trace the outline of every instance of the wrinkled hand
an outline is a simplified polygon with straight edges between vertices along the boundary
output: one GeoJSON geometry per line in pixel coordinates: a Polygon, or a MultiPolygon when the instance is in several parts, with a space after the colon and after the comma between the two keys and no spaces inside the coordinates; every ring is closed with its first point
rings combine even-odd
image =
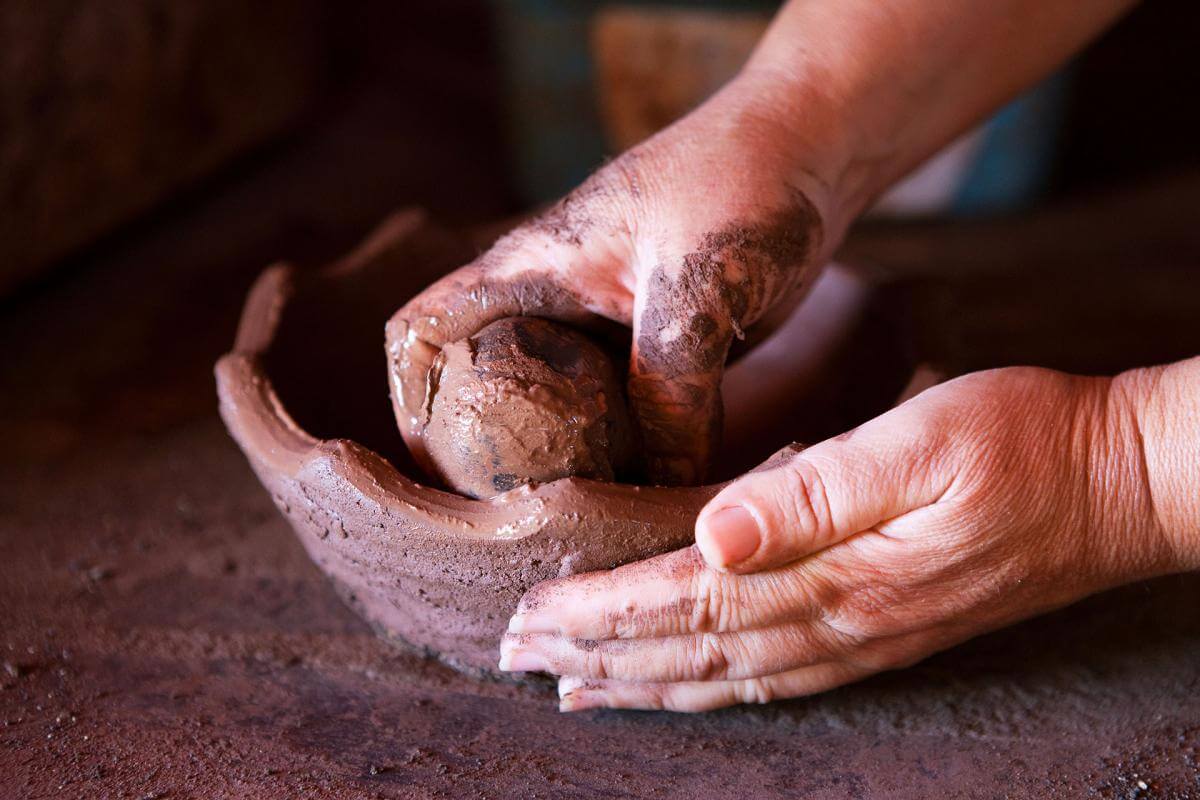
{"type": "Polygon", "coordinates": [[[814,693],[882,671],[908,665],[953,644],[1132,579],[1171,571],[1171,549],[1149,497],[1139,433],[1121,380],[1082,378],[1022,367],[972,374],[934,388],[855,430],[802,451],[774,468],[752,473],[728,486],[707,505],[697,520],[697,546],[624,567],[544,582],[525,595],[502,643],[501,669],[547,671],[559,676],[563,710],[608,707],[698,710],[814,693]]]}
{"type": "Polygon", "coordinates": [[[831,189],[806,163],[803,132],[781,129],[760,107],[765,94],[750,87],[752,77],[743,77],[684,119],[609,164],[543,214],[504,237],[477,260],[442,279],[406,304],[387,325],[391,387],[397,418],[409,448],[419,460],[426,460],[422,437],[429,366],[443,345],[471,335],[497,319],[525,315],[545,317],[587,327],[601,317],[633,329],[628,395],[642,434],[650,480],[673,485],[699,482],[718,439],[721,409],[719,385],[731,341],[771,312],[793,303],[806,290],[834,244],[839,227],[827,220],[831,189]]]}

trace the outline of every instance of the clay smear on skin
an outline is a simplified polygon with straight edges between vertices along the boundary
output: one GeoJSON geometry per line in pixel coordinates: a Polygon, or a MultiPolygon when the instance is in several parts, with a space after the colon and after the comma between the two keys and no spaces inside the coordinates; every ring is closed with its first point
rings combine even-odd
{"type": "Polygon", "coordinates": [[[674,474],[660,475],[673,483],[691,483],[703,478],[680,462],[678,454],[690,455],[693,469],[709,460],[719,439],[721,417],[719,382],[732,340],[761,318],[769,307],[797,289],[807,261],[820,245],[820,219],[814,206],[800,192],[793,192],[792,204],[757,223],[738,222],[706,235],[697,249],[683,257],[682,263],[660,263],[649,277],[628,390],[649,457],[674,474]],[[697,430],[702,430],[700,452],[694,452],[697,430]]]}

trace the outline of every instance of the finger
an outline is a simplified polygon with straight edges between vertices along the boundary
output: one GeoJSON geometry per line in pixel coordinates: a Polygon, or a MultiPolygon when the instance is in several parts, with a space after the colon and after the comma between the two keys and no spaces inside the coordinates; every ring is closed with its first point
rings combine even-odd
{"type": "Polygon", "coordinates": [[[653,480],[668,485],[690,485],[702,480],[719,437],[722,409],[719,386],[732,340],[757,319],[785,289],[785,271],[757,263],[763,255],[733,242],[709,236],[703,249],[672,263],[659,264],[639,281],[633,328],[634,341],[628,395],[641,429],[648,471],[653,480]]]}
{"type": "Polygon", "coordinates": [[[731,341],[735,335],[735,321],[720,296],[721,276],[710,277],[706,286],[690,292],[680,287],[688,282],[685,276],[669,277],[662,267],[654,271],[645,286],[639,287],[633,334],[634,341],[629,382],[629,399],[641,431],[647,471],[652,481],[666,485],[693,485],[702,479],[719,436],[722,410],[719,387],[731,341]]]}
{"type": "Polygon", "coordinates": [[[960,642],[981,631],[960,624],[931,627],[899,635],[865,639],[836,659],[744,679],[661,682],[628,681],[566,675],[559,679],[560,711],[574,711],[596,708],[658,709],[680,711],[703,711],[741,703],[760,703],[818,693],[883,672],[908,667],[937,652],[960,642]]]}
{"type": "Polygon", "coordinates": [[[708,567],[695,547],[691,547],[608,571],[581,574],[542,582],[525,593],[507,629],[514,634],[537,633],[584,639],[649,638],[756,628],[784,622],[816,618],[831,601],[832,586],[814,569],[792,569],[741,576],[719,572],[708,567]]]}
{"type": "Polygon", "coordinates": [[[945,490],[950,479],[935,467],[934,448],[925,433],[920,413],[905,405],[849,433],[781,459],[771,468],[747,474],[722,490],[697,516],[696,543],[708,564],[718,569],[747,573],[783,565],[812,554],[896,516],[935,501],[945,490]]]}
{"type": "Polygon", "coordinates": [[[858,644],[858,640],[834,630],[820,621],[813,620],[761,629],[643,639],[590,640],[539,634],[506,634],[502,640],[499,668],[503,671],[535,671],[603,679],[657,682],[704,680],[734,680],[771,674],[834,659],[858,644]]]}
{"type": "Polygon", "coordinates": [[[693,681],[669,683],[644,683],[586,679],[572,676],[559,679],[560,711],[568,712],[599,708],[659,710],[682,712],[702,712],[739,704],[754,703],[758,704],[819,693],[870,675],[870,670],[839,662],[831,662],[755,678],[731,681],[693,681]]]}
{"type": "Polygon", "coordinates": [[[428,373],[443,345],[469,337],[496,320],[516,316],[539,316],[581,325],[601,316],[629,319],[633,296],[621,286],[604,286],[598,278],[595,283],[601,286],[585,300],[562,277],[562,263],[572,256],[561,243],[545,242],[536,236],[516,234],[499,243],[479,260],[440,279],[406,304],[388,322],[385,329],[390,385],[396,419],[409,447],[421,459],[424,454],[421,433],[427,421],[428,373]]]}
{"type": "MultiPolygon", "coordinates": [[[[717,442],[721,413],[719,384],[732,340],[763,318],[769,309],[789,297],[798,298],[808,289],[802,278],[821,248],[821,222],[817,210],[804,194],[793,189],[778,207],[768,210],[762,205],[750,220],[736,220],[688,242],[683,233],[680,241],[663,244],[654,268],[639,271],[634,321],[634,340],[630,371],[630,402],[641,426],[649,470],[656,481],[669,484],[691,484],[702,479],[717,442]]],[[[693,220],[680,220],[681,226],[691,225],[693,220]]]]}

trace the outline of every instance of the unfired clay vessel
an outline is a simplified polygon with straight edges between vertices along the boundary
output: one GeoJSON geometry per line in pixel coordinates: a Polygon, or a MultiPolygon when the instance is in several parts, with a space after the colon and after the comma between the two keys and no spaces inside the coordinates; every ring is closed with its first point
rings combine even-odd
{"type": "MultiPolygon", "coordinates": [[[[269,359],[300,293],[332,305],[338,284],[356,283],[367,297],[380,291],[393,309],[452,265],[463,248],[448,245],[443,235],[425,225],[419,213],[409,212],[390,219],[357,253],[317,273],[305,275],[287,265],[272,266],[257,280],[245,304],[234,350],[219,361],[216,371],[222,418],[309,554],[354,608],[382,633],[424,649],[456,667],[482,672],[495,669],[500,636],[521,595],[537,581],[578,572],[609,568],[689,544],[693,519],[715,488],[653,489],[570,478],[534,488],[523,487],[482,502],[420,485],[369,448],[348,439],[320,439],[301,427],[281,402],[268,370],[269,359]],[[438,253],[434,263],[420,259],[438,253]]],[[[315,368],[310,375],[315,390],[337,395],[354,389],[333,384],[315,368]]],[[[379,388],[372,397],[390,417],[381,356],[379,388]]],[[[382,325],[371,353],[381,353],[382,325]]],[[[319,324],[317,319],[296,319],[303,326],[319,324]]]]}
{"type": "Polygon", "coordinates": [[[481,673],[495,670],[499,640],[522,594],[540,580],[620,565],[691,544],[695,514],[720,487],[650,488],[569,478],[538,486],[523,486],[488,500],[473,500],[419,483],[425,479],[401,446],[387,400],[381,325],[398,306],[441,274],[467,261],[478,248],[427,223],[420,212],[407,211],[390,218],[355,253],[323,269],[306,273],[281,263],[263,272],[247,297],[233,351],[219,361],[216,368],[221,417],[311,557],[351,605],[382,634],[417,647],[460,669],[481,673]]]}

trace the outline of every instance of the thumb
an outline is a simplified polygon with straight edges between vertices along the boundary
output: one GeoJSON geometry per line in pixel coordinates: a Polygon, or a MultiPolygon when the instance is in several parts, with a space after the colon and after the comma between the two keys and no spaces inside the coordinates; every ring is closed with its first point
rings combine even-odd
{"type": "Polygon", "coordinates": [[[842,440],[829,440],[804,451],[772,458],[766,469],[747,474],[724,489],[701,510],[695,526],[696,542],[707,563],[717,569],[740,573],[754,572],[781,566],[831,546],[853,535],[934,500],[938,495],[925,487],[930,481],[911,481],[912,467],[918,461],[905,445],[893,448],[855,444],[853,435],[842,440]]]}

